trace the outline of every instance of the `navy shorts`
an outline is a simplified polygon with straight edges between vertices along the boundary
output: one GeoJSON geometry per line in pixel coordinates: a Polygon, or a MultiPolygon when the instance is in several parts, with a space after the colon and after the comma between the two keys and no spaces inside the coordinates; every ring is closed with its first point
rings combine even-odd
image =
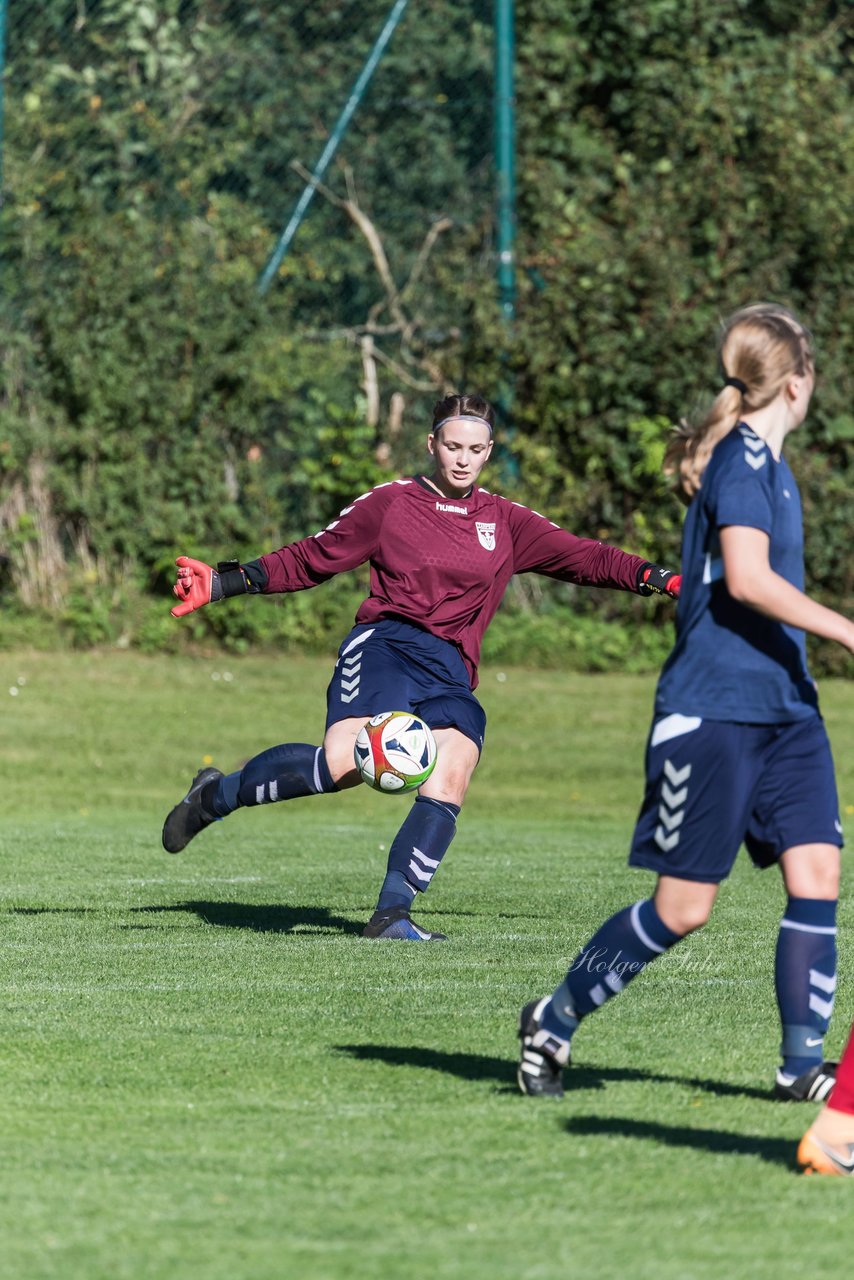
{"type": "Polygon", "coordinates": [[[843,842],[831,749],[821,717],[776,725],[740,724],[667,714],[654,720],[647,747],[645,796],[634,834],[628,863],[691,881],[718,883],[728,876],[743,841],[756,867],[773,865],[787,849],[801,844],[824,843],[841,847],[843,842]]]}
{"type": "Polygon", "coordinates": [[[453,644],[403,621],[385,619],[375,623],[357,625],[343,641],[328,690],[326,728],[345,718],[356,717],[367,719],[382,712],[394,710],[409,711],[419,716],[433,729],[454,727],[475,743],[479,753],[483,747],[486,725],[486,714],[472,692],[468,673],[460,653],[453,644]]]}

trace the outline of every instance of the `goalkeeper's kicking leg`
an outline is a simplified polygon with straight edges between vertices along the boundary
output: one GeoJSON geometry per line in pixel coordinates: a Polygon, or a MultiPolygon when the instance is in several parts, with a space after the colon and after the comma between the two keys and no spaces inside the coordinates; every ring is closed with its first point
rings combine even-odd
{"type": "MultiPolygon", "coordinates": [[[[364,724],[363,716],[341,720],[329,727],[321,746],[293,742],[272,748],[252,758],[242,769],[226,775],[211,767],[199,772],[184,798],[170,811],[163,828],[163,845],[169,853],[179,853],[205,828],[241,808],[348,789],[361,782],[352,757],[355,738],[364,724]]],[[[421,790],[391,846],[387,869],[374,913],[364,932],[370,938],[428,941],[444,940],[444,934],[432,933],[414,922],[409,914],[416,894],[427,890],[454,836],[457,817],[479,756],[472,739],[451,726],[434,730],[440,752],[435,770],[421,790]]]]}

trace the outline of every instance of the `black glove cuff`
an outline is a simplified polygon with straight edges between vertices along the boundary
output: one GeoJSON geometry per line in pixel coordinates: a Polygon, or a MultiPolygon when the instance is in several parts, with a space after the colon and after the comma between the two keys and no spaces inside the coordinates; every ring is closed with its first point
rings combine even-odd
{"type": "Polygon", "coordinates": [[[218,562],[216,569],[219,579],[222,597],[225,598],[248,593],[249,585],[239,561],[235,560],[218,562]]]}
{"type": "Polygon", "coordinates": [[[267,572],[262,565],[259,560],[243,563],[242,568],[248,582],[248,589],[250,593],[261,593],[265,591],[269,580],[267,572]]]}
{"type": "Polygon", "coordinates": [[[639,595],[646,596],[657,594],[667,594],[667,584],[674,576],[674,572],[663,568],[650,562],[645,562],[639,568],[637,578],[637,590],[639,595]]]}

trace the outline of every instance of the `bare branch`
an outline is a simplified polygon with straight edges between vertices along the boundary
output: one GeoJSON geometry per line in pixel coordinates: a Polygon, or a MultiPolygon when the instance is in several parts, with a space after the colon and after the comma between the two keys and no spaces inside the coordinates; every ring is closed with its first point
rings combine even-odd
{"type": "Polygon", "coordinates": [[[363,387],[366,399],[366,420],[369,426],[375,429],[378,424],[380,415],[380,402],[376,363],[376,350],[372,335],[364,334],[360,343],[364,376],[363,387]]]}
{"type": "Polygon", "coordinates": [[[420,277],[432,250],[440,234],[450,229],[453,224],[452,220],[448,218],[442,218],[435,221],[431,226],[413,265],[410,274],[400,291],[400,298],[404,297],[420,277]]]}

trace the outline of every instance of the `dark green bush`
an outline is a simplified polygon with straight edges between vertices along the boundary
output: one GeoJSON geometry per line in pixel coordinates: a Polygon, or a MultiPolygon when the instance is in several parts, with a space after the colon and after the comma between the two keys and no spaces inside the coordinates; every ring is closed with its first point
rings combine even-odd
{"type": "MultiPolygon", "coordinates": [[[[499,317],[492,281],[490,6],[435,0],[411,8],[327,178],[333,200],[319,194],[272,291],[261,299],[254,285],[303,182],[290,162],[311,163],[388,8],[386,1],[239,5],[228,0],[169,0],[157,7],[116,0],[85,7],[49,0],[41,6],[14,6],[10,26],[0,308],[0,605],[74,644],[331,646],[352,617],[363,577],[289,600],[212,610],[179,626],[167,616],[174,554],[251,556],[322,527],[350,499],[391,472],[418,468],[431,398],[448,384],[480,390],[511,405],[490,483],[578,531],[674,564],[683,512],[659,473],[666,431],[715,391],[714,338],[719,318],[746,301],[768,296],[794,305],[815,331],[820,379],[809,423],[791,451],[804,494],[809,582],[822,601],[852,611],[852,211],[854,203],[850,14],[836,3],[644,0],[636,5],[550,0],[517,4],[519,314],[511,331],[499,317]],[[370,247],[341,202],[354,195],[380,237],[400,295],[390,301],[370,247]],[[371,321],[379,392],[372,408],[361,343],[371,321]],[[428,228],[445,218],[429,258],[418,258],[428,228]]],[[[570,593],[547,584],[514,590],[489,639],[488,654],[578,665],[655,665],[669,640],[669,613],[611,593],[570,593]]],[[[829,645],[815,649],[821,669],[843,670],[847,659],[829,645]]]]}

